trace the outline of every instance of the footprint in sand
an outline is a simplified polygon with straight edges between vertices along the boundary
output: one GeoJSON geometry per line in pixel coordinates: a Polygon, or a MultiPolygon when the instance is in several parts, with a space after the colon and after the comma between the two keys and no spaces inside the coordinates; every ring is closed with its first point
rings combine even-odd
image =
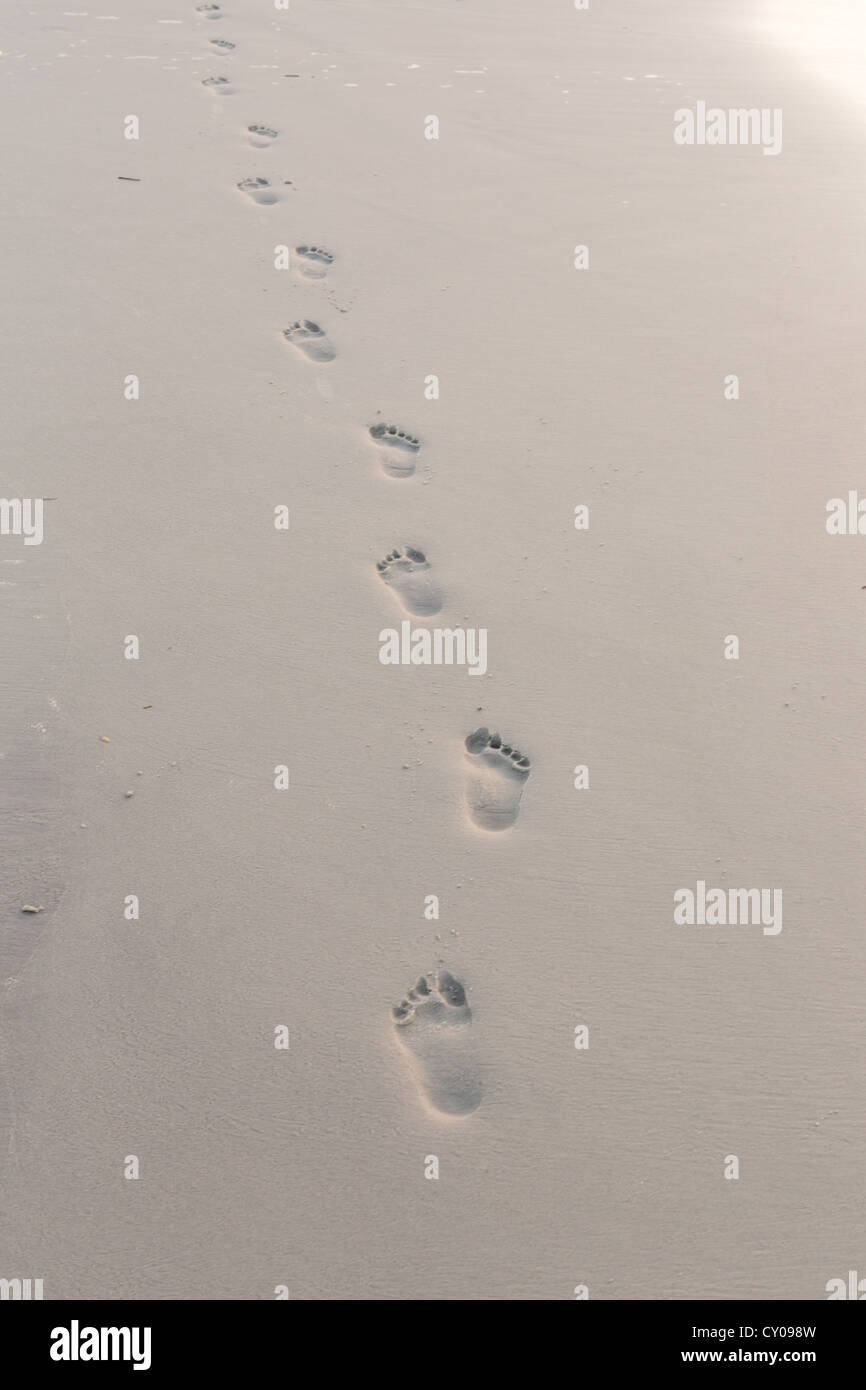
{"type": "Polygon", "coordinates": [[[392,425],[378,424],[368,428],[369,435],[378,447],[383,470],[392,477],[410,477],[415,471],[415,459],[421,445],[418,439],[392,425]]]}
{"type": "Polygon", "coordinates": [[[221,6],[216,3],[205,3],[196,6],[196,11],[202,18],[210,20],[217,20],[222,18],[224,13],[221,6]]]}
{"type": "Polygon", "coordinates": [[[383,582],[395,590],[406,610],[413,615],[426,616],[439,612],[442,606],[442,599],[438,588],[431,576],[431,567],[423,553],[407,546],[404,550],[394,550],[376,565],[383,582]]]}
{"type": "Polygon", "coordinates": [[[231,81],[227,76],[221,75],[210,76],[202,80],[202,85],[210,92],[214,95],[223,96],[228,96],[234,94],[235,88],[231,85],[231,81]]]}
{"type": "Polygon", "coordinates": [[[222,38],[213,38],[208,41],[210,45],[223,52],[227,53],[236,50],[236,44],[229,40],[222,38]]]}
{"type": "Polygon", "coordinates": [[[392,1009],[396,1037],[408,1055],[411,1067],[427,1101],[436,1111],[448,1115],[466,1115],[477,1108],[482,1098],[483,1090],[477,1062],[471,1023],[472,1016],[463,987],[448,971],[442,970],[420,978],[404,999],[392,1009]]]}
{"type": "Polygon", "coordinates": [[[272,144],[278,135],[277,131],[269,127],[261,125],[251,125],[247,127],[247,132],[250,144],[257,148],[265,148],[272,144]]]}
{"type": "Polygon", "coordinates": [[[465,745],[472,769],[466,790],[466,799],[471,818],[477,826],[489,831],[498,831],[510,827],[517,819],[521,797],[530,771],[530,760],[510,745],[503,743],[499,734],[491,735],[487,728],[481,728],[466,738],[465,745]]]}
{"type": "Polygon", "coordinates": [[[255,202],[260,205],[265,206],[276,204],[279,200],[280,196],[276,189],[264,178],[246,178],[237,184],[238,189],[246,194],[255,202]]]}
{"type": "Polygon", "coordinates": [[[316,324],[308,320],[297,322],[283,332],[284,337],[311,360],[318,362],[330,362],[336,357],[336,349],[322,329],[316,324]]]}
{"type": "Polygon", "coordinates": [[[301,274],[309,278],[321,278],[325,276],[334,259],[333,254],[321,247],[303,245],[295,247],[296,265],[301,274]]]}

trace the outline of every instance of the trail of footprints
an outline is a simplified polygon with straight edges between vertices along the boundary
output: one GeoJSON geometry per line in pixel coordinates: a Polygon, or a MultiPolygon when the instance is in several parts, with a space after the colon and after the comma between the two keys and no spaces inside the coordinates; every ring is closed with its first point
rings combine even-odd
{"type": "MultiPolygon", "coordinates": [[[[392,1012],[395,1033],[426,1103],[438,1116],[465,1116],[478,1108],[484,1095],[483,1079],[470,1008],[463,985],[444,968],[419,978],[392,1012]]],[[[464,798],[469,820],[480,830],[497,834],[515,825],[530,769],[530,758],[484,726],[465,737],[466,776],[464,798]]],[[[376,564],[379,576],[406,614],[428,618],[442,610],[443,597],[429,560],[421,550],[408,545],[391,551],[376,564]]],[[[421,442],[416,436],[393,424],[375,423],[366,431],[386,477],[405,480],[414,475],[421,442]]],[[[315,320],[301,319],[282,331],[285,339],[303,357],[316,364],[331,363],[338,353],[326,331],[315,320]]],[[[304,244],[294,247],[294,265],[300,275],[309,280],[325,279],[335,259],[333,252],[320,246],[304,244]]],[[[239,181],[237,188],[259,207],[273,206],[281,200],[278,188],[265,176],[250,176],[239,181]]],[[[280,132],[269,126],[254,123],[246,128],[247,143],[260,150],[277,142],[280,132]]],[[[235,89],[229,76],[217,75],[204,78],[202,85],[217,95],[231,95],[235,89]]],[[[196,5],[197,14],[206,21],[222,20],[225,12],[217,2],[196,5]]],[[[207,40],[214,50],[228,55],[236,50],[235,42],[221,36],[207,40]]]]}

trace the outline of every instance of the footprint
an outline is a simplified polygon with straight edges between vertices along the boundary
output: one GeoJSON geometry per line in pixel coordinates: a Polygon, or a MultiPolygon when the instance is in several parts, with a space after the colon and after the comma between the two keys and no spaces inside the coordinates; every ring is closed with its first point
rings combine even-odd
{"type": "Polygon", "coordinates": [[[297,322],[284,331],[284,337],[313,361],[326,362],[333,360],[336,356],[336,350],[323,330],[316,324],[308,320],[297,322]]]}
{"type": "Polygon", "coordinates": [[[236,43],[222,38],[213,38],[208,41],[211,45],[220,50],[227,53],[236,49],[236,43]]]}
{"type": "Polygon", "coordinates": [[[260,205],[273,205],[279,201],[279,193],[272,187],[267,179],[261,178],[246,178],[237,184],[238,189],[247,194],[255,202],[260,205]]]}
{"type": "Polygon", "coordinates": [[[270,145],[278,136],[278,132],[271,128],[261,125],[249,125],[247,129],[250,144],[258,148],[264,148],[270,145]]]}
{"type": "Polygon", "coordinates": [[[321,247],[299,246],[295,248],[298,269],[301,273],[309,278],[321,278],[325,276],[334,259],[333,254],[321,247]]]}
{"type": "Polygon", "coordinates": [[[476,1109],[482,1098],[483,1090],[476,1060],[471,1024],[472,1015],[462,985],[445,969],[420,978],[404,999],[392,1009],[396,1037],[409,1056],[410,1063],[426,1099],[436,1111],[449,1115],[465,1115],[476,1109]]]}
{"type": "Polygon", "coordinates": [[[421,446],[418,439],[392,425],[377,424],[369,428],[369,435],[379,448],[380,458],[384,471],[393,477],[409,477],[415,472],[415,458],[421,446]]]}
{"type": "Polygon", "coordinates": [[[377,564],[377,569],[383,581],[396,591],[404,607],[409,613],[420,616],[436,614],[442,607],[441,595],[430,574],[431,568],[423,553],[407,546],[404,550],[394,550],[377,564]]]}
{"type": "Polygon", "coordinates": [[[231,80],[227,77],[223,75],[217,76],[210,76],[202,80],[202,85],[210,90],[213,94],[217,95],[226,96],[234,94],[235,89],[231,84],[231,80]]]}
{"type": "Polygon", "coordinates": [[[214,3],[204,3],[196,6],[196,10],[204,19],[213,20],[217,20],[223,18],[223,11],[221,5],[214,3]]]}
{"type": "Polygon", "coordinates": [[[466,798],[471,818],[475,824],[486,830],[497,831],[507,828],[516,821],[523,789],[530,772],[530,759],[511,746],[503,743],[499,734],[490,735],[488,728],[481,728],[466,738],[465,745],[473,769],[466,791],[466,798]]]}

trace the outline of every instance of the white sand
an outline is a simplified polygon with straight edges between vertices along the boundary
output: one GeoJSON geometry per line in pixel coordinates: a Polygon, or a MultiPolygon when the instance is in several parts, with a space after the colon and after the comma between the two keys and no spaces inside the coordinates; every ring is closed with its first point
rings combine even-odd
{"type": "Polygon", "coordinates": [[[290,12],[236,0],[212,23],[178,0],[110,0],[112,16],[19,6],[7,27],[0,76],[5,111],[6,497],[49,497],[43,546],[0,536],[7,655],[3,689],[4,804],[19,812],[4,879],[2,929],[2,1276],[44,1277],[46,1297],[270,1298],[279,1283],[300,1299],[563,1299],[584,1282],[593,1298],[822,1298],[827,1280],[862,1264],[864,539],[826,536],[825,502],[866,483],[863,467],[863,112],[848,91],[756,5],[614,0],[581,13],[558,1],[293,0],[290,12]],[[482,1103],[447,1120],[425,1106],[389,1016],[415,978],[444,966],[467,988],[482,1103]],[[378,632],[407,616],[374,565],[405,545],[423,551],[442,591],[441,625],[488,629],[489,673],[380,665],[378,632]],[[516,824],[497,835],[475,828],[463,807],[464,735],[486,724],[533,759],[516,824]],[[672,112],[699,102],[784,109],[784,150],[676,147],[672,112]],[[697,882],[784,889],[784,929],[674,927],[673,891],[697,882]],[[412,477],[386,476],[366,429],[391,422],[421,439],[412,477]],[[277,244],[325,247],[335,258],[322,278],[272,268],[277,244]],[[338,355],[316,366],[281,334],[303,319],[322,325],[338,355]],[[266,177],[280,201],[260,207],[235,185],[266,177]],[[741,400],[723,400],[725,374],[740,375],[741,400]],[[590,766],[590,791],[573,790],[575,765],[590,766]],[[291,531],[273,529],[276,505],[291,507],[291,531]],[[291,790],[273,791],[274,766],[286,763],[291,790]],[[424,920],[426,894],[440,896],[441,920],[424,920]],[[123,920],[127,895],[140,896],[140,922],[123,920]],[[729,633],[740,636],[740,661],[722,659],[729,633]],[[727,1154],[739,1155],[740,1181],[723,1180],[727,1154]],[[129,373],[141,377],[141,400],[122,397],[129,373]],[[290,1028],[289,1053],[273,1049],[276,1025],[290,1028]],[[579,503],[591,508],[588,533],[571,523],[579,503]],[[572,268],[579,243],[590,246],[590,270],[572,268]],[[122,138],[127,115],[140,117],[140,140],[122,138]],[[139,636],[141,660],[123,659],[127,635],[139,636]],[[278,131],[252,148],[248,124],[278,131]],[[231,96],[201,82],[229,75],[231,96]]]}

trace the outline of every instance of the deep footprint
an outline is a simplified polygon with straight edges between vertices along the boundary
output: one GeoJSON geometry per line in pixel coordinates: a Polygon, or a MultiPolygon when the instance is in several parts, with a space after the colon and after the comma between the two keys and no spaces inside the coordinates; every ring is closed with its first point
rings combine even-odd
{"type": "Polygon", "coordinates": [[[427,616],[439,612],[442,606],[441,594],[431,575],[431,567],[423,553],[407,546],[404,550],[394,550],[376,565],[383,582],[395,590],[406,611],[416,616],[427,616]]]}
{"type": "Polygon", "coordinates": [[[392,425],[379,424],[369,427],[369,435],[379,449],[379,456],[384,471],[392,477],[408,477],[414,473],[416,456],[420,448],[420,443],[417,438],[392,425]]]}
{"type": "Polygon", "coordinates": [[[214,20],[221,19],[223,15],[222,7],[216,3],[206,3],[196,6],[196,11],[203,19],[214,20]]]}
{"type": "Polygon", "coordinates": [[[396,1037],[408,1055],[411,1067],[427,1102],[439,1113],[456,1116],[470,1113],[480,1105],[483,1093],[471,1024],[472,1016],[462,985],[447,971],[441,970],[428,976],[421,977],[403,1000],[392,1009],[396,1037]]]}
{"type": "Polygon", "coordinates": [[[318,325],[308,320],[297,322],[284,331],[284,337],[311,360],[318,362],[330,362],[336,357],[336,350],[328,337],[318,325]]]}
{"type": "Polygon", "coordinates": [[[247,127],[247,132],[250,144],[257,148],[265,148],[272,144],[278,135],[278,132],[272,128],[261,125],[251,125],[247,127]]]}
{"type": "Polygon", "coordinates": [[[261,178],[247,178],[237,184],[238,189],[248,195],[253,201],[262,206],[268,206],[276,204],[279,200],[279,194],[271,185],[267,179],[261,178]]]}
{"type": "Polygon", "coordinates": [[[223,75],[217,76],[210,76],[202,80],[202,85],[215,95],[226,96],[234,94],[235,89],[231,84],[231,80],[227,77],[223,75]]]}
{"type": "Polygon", "coordinates": [[[489,831],[500,831],[514,824],[518,816],[521,797],[530,772],[530,760],[510,745],[504,744],[498,734],[491,735],[487,728],[481,728],[466,738],[465,745],[471,767],[471,771],[466,790],[466,799],[470,815],[476,826],[489,831]]]}
{"type": "Polygon", "coordinates": [[[299,272],[309,278],[321,278],[325,276],[334,259],[333,254],[321,247],[303,245],[295,248],[296,262],[299,272]]]}

